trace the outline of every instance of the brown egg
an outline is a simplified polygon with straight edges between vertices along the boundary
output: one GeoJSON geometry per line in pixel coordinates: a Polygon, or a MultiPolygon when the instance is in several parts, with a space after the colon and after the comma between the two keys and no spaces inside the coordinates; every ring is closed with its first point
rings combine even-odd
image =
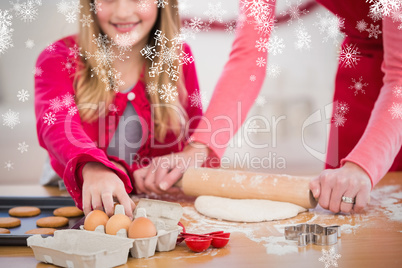
{"type": "Polygon", "coordinates": [[[143,217],[138,217],[130,224],[128,232],[128,237],[131,238],[143,238],[152,237],[156,235],[157,231],[155,226],[152,221],[147,218],[143,217]]]}
{"type": "Polygon", "coordinates": [[[86,216],[84,224],[84,228],[85,230],[94,231],[97,226],[101,225],[105,226],[109,218],[106,213],[100,210],[93,210],[86,216]]]}
{"type": "Polygon", "coordinates": [[[106,224],[106,230],[105,228],[106,233],[112,235],[116,235],[117,232],[122,229],[126,229],[127,233],[128,231],[128,229],[131,223],[131,221],[129,217],[123,214],[116,214],[111,217],[106,224]]]}

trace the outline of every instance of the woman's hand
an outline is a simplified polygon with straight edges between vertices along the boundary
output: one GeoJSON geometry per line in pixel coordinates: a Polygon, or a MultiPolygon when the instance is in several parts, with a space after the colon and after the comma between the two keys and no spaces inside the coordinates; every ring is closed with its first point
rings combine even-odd
{"type": "Polygon", "coordinates": [[[203,144],[194,142],[186,146],[182,152],[154,158],[152,162],[149,166],[136,170],[133,174],[137,191],[149,194],[152,193],[160,194],[169,193],[176,193],[180,190],[176,187],[172,187],[182,176],[188,167],[199,167],[204,163],[209,153],[209,150],[207,146],[203,144]]]}
{"type": "Polygon", "coordinates": [[[346,162],[341,168],[324,170],[319,176],[310,182],[310,188],[315,198],[319,198],[318,200],[321,207],[328,209],[335,213],[341,212],[348,213],[351,211],[359,212],[366,206],[369,201],[371,186],[371,180],[367,173],[359,166],[351,162],[346,162]],[[355,203],[348,203],[348,200],[342,201],[342,197],[354,199],[355,203]]]}
{"type": "Polygon", "coordinates": [[[97,162],[88,162],[84,167],[82,171],[83,179],[83,210],[86,216],[92,209],[104,209],[108,216],[112,216],[114,213],[114,197],[118,200],[120,204],[124,206],[125,212],[128,217],[133,218],[133,211],[135,207],[134,203],[125,191],[125,186],[118,176],[110,169],[102,164],[97,162]]]}

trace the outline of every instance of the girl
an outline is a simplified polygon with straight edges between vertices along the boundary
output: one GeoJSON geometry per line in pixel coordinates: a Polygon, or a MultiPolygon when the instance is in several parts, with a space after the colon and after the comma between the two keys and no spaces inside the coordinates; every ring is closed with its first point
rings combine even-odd
{"type": "Polygon", "coordinates": [[[177,1],[170,0],[168,5],[158,7],[153,0],[81,0],[81,15],[79,33],[62,39],[47,47],[40,55],[36,63],[35,88],[35,109],[37,121],[37,132],[40,145],[47,150],[52,167],[63,180],[77,207],[82,208],[86,214],[93,209],[104,209],[109,216],[113,214],[113,198],[117,199],[125,208],[126,213],[130,218],[135,205],[127,194],[133,191],[133,171],[139,167],[147,164],[152,157],[182,150],[185,140],[197,126],[202,112],[200,105],[193,107],[189,105],[188,98],[198,90],[198,83],[194,64],[190,48],[178,38],[180,23],[177,8],[177,1]]]}

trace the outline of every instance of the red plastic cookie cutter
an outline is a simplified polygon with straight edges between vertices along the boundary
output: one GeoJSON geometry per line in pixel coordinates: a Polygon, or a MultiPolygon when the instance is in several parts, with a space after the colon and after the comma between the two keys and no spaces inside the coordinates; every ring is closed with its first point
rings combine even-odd
{"type": "Polygon", "coordinates": [[[213,232],[204,234],[197,234],[182,232],[179,236],[180,242],[184,240],[186,244],[192,251],[197,252],[202,252],[209,248],[211,245],[216,248],[221,248],[227,245],[229,241],[230,233],[226,233],[222,231],[213,232]]]}

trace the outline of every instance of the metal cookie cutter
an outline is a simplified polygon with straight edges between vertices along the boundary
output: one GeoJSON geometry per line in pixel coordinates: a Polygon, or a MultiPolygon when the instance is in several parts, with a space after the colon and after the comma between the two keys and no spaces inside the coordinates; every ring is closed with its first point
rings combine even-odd
{"type": "Polygon", "coordinates": [[[305,246],[308,244],[313,243],[317,245],[331,245],[337,243],[338,237],[342,236],[341,235],[341,229],[339,225],[328,226],[324,227],[320,225],[316,224],[300,224],[298,225],[285,227],[285,238],[288,240],[293,240],[298,241],[298,246],[305,246]]]}

